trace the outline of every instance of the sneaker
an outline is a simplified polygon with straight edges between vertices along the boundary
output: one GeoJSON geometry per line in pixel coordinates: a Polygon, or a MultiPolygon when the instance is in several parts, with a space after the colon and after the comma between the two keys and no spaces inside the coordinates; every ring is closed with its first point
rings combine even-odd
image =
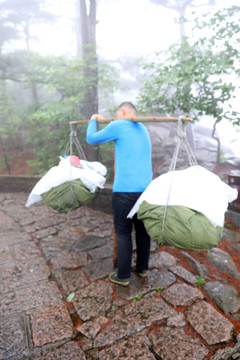
{"type": "Polygon", "coordinates": [[[117,273],[115,272],[111,272],[113,273],[110,273],[108,277],[110,281],[119,285],[126,286],[128,286],[130,282],[129,279],[130,278],[124,279],[122,279],[118,278],[117,273]]]}
{"type": "Polygon", "coordinates": [[[147,270],[144,270],[141,272],[138,271],[136,266],[135,264],[132,268],[133,271],[137,273],[140,277],[144,278],[148,277],[148,275],[147,270]]]}

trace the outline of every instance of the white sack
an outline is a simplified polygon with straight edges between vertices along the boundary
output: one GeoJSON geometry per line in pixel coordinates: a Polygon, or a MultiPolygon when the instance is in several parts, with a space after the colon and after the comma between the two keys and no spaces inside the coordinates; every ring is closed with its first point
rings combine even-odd
{"type": "Polygon", "coordinates": [[[107,170],[106,166],[105,166],[99,162],[95,161],[91,162],[85,160],[81,160],[81,165],[82,163],[83,168],[88,168],[103,176],[105,176],[107,174],[107,170]]]}
{"type": "Polygon", "coordinates": [[[202,167],[197,165],[198,166],[192,166],[184,170],[177,170],[166,173],[153,180],[137,201],[128,215],[129,218],[133,217],[136,212],[138,211],[139,207],[144,200],[153,205],[167,205],[184,206],[199,212],[206,216],[211,223],[215,226],[224,226],[224,215],[228,207],[228,203],[234,201],[238,196],[238,191],[223,182],[218,176],[202,167]]]}
{"type": "Polygon", "coordinates": [[[52,188],[62,184],[65,182],[77,179],[80,179],[89,190],[90,192],[94,193],[97,188],[103,189],[106,180],[104,176],[107,172],[106,167],[102,164],[98,162],[89,162],[84,160],[80,160],[82,167],[77,167],[71,166],[68,158],[60,158],[61,160],[58,166],[52,167],[37,183],[32,190],[25,205],[27,207],[37,202],[42,200],[41,194],[48,191],[52,188]]]}

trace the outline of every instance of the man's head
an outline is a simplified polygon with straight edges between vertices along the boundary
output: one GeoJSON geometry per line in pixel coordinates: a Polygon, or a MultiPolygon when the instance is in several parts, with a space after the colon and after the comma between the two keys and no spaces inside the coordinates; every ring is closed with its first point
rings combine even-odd
{"type": "Polygon", "coordinates": [[[117,118],[125,118],[130,117],[128,118],[135,117],[136,117],[136,109],[134,105],[130,102],[124,102],[117,108],[116,115],[117,113],[117,118]]]}

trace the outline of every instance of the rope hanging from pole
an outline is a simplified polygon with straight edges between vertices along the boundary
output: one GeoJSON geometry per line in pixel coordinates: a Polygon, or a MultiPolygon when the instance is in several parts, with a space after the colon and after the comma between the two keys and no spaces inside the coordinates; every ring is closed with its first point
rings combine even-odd
{"type": "Polygon", "coordinates": [[[166,204],[164,209],[164,213],[162,225],[162,233],[165,241],[171,246],[166,237],[164,232],[166,215],[167,215],[167,210],[170,197],[173,179],[175,168],[176,170],[176,165],[181,144],[183,145],[187,153],[188,159],[190,166],[198,165],[197,161],[189,143],[187,139],[186,132],[186,123],[183,122],[183,117],[179,115],[178,120],[178,127],[177,129],[178,139],[174,152],[169,168],[168,172],[172,172],[171,177],[168,195],[166,204]]]}
{"type": "Polygon", "coordinates": [[[73,153],[73,146],[74,144],[77,150],[80,159],[87,160],[84,152],[77,135],[77,128],[76,124],[74,124],[70,123],[70,130],[69,141],[65,150],[65,155],[69,154],[71,156],[73,153]]]}

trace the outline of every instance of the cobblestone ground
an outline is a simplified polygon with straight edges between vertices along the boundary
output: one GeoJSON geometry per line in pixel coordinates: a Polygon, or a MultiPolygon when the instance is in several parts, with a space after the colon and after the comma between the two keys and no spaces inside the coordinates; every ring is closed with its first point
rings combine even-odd
{"type": "Polygon", "coordinates": [[[217,360],[240,359],[240,234],[229,230],[224,230],[222,244],[209,252],[195,253],[186,252],[169,247],[158,248],[152,243],[149,274],[148,279],[143,279],[132,273],[130,286],[125,288],[109,283],[107,276],[113,269],[112,220],[110,215],[84,207],[66,214],[59,214],[40,203],[25,209],[27,194],[1,193],[0,201],[0,360],[11,360],[29,359],[36,360],[66,359],[71,360],[107,360],[118,359],[141,360],[197,360],[206,359],[217,360]]]}

